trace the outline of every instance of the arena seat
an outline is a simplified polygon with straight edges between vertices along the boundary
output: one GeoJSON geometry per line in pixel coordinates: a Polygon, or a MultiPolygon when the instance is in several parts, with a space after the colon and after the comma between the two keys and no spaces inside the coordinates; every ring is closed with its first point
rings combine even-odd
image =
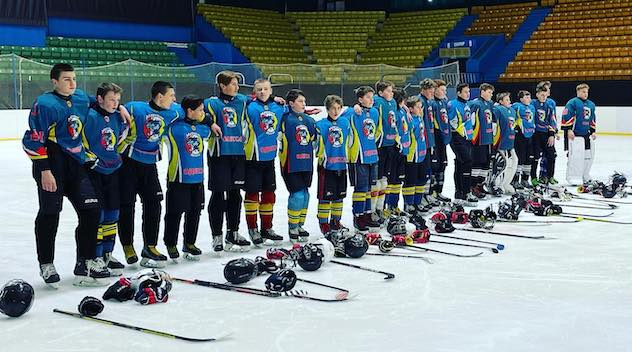
{"type": "Polygon", "coordinates": [[[537,6],[537,2],[532,2],[528,3],[508,4],[503,5],[485,6],[474,6],[471,13],[480,15],[473,23],[471,27],[466,30],[465,34],[471,35],[482,34],[504,34],[507,39],[511,38],[520,25],[531,11],[531,10],[537,6]]]}

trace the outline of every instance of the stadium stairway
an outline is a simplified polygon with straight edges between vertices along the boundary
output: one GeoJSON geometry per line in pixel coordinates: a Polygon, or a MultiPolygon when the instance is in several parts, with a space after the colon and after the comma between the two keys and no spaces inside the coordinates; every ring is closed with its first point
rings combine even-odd
{"type": "Polygon", "coordinates": [[[439,50],[445,43],[450,41],[457,37],[463,37],[464,34],[467,28],[469,28],[477,17],[478,16],[472,15],[466,15],[461,18],[453,28],[454,29],[450,30],[437,47],[434,48],[430,53],[427,59],[423,62],[422,67],[431,67],[443,64],[442,63],[442,59],[439,56],[439,50]]]}
{"type": "Polygon", "coordinates": [[[551,8],[534,8],[529,14],[502,51],[495,62],[490,67],[487,71],[483,73],[483,79],[486,81],[496,82],[501,74],[505,71],[510,61],[514,59],[523,46],[540,24],[551,11],[551,8]]]}

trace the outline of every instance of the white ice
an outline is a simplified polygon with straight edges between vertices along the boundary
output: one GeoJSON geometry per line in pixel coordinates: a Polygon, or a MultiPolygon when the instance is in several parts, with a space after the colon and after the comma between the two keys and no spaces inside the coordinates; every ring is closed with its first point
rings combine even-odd
{"type": "MultiPolygon", "coordinates": [[[[35,302],[30,312],[18,319],[0,317],[1,351],[175,351],[330,351],[632,351],[632,226],[587,221],[549,226],[525,226],[498,224],[496,230],[535,235],[540,233],[556,239],[534,240],[458,232],[453,235],[503,243],[507,248],[498,254],[487,252],[476,258],[458,258],[432,253],[424,254],[436,261],[431,265],[419,260],[368,256],[348,262],[395,273],[396,279],[387,282],[379,275],[329,263],[316,272],[296,271],[300,277],[344,287],[359,295],[351,301],[339,303],[321,303],[290,298],[274,299],[175,283],[168,303],[145,306],[132,302],[120,303],[106,302],[102,318],[203,339],[232,330],[233,336],[223,341],[194,344],[55,314],[53,308],[75,311],[80,300],[87,295],[100,297],[106,288],[78,288],[71,285],[75,254],[74,233],[76,218],[69,203],[65,202],[58,233],[55,264],[62,278],[61,289],[55,290],[45,287],[38,274],[33,230],[37,201],[30,163],[17,141],[0,142],[0,165],[4,165],[0,185],[2,204],[0,242],[0,282],[19,277],[35,286],[35,302]]],[[[201,261],[167,265],[166,270],[174,276],[224,282],[221,265],[232,258],[264,255],[262,248],[242,255],[229,253],[218,259],[211,254],[211,241],[207,214],[204,210],[197,243],[205,252],[201,261]]],[[[616,169],[632,177],[632,138],[599,136],[593,178],[604,179],[616,169]]],[[[287,192],[279,176],[274,223],[278,233],[286,234],[287,192]]],[[[306,227],[316,240],[318,234],[314,184],[306,227]]],[[[632,221],[632,204],[618,208],[612,219],[632,221]]],[[[557,179],[564,180],[565,156],[558,141],[557,179]]],[[[445,195],[453,194],[453,162],[450,158],[445,195]]],[[[345,201],[343,221],[348,227],[352,224],[350,195],[345,201]]],[[[471,248],[429,245],[434,248],[463,253],[479,252],[471,248]]],[[[137,206],[136,249],[141,250],[140,210],[137,206]]],[[[330,292],[299,283],[297,287],[322,296],[330,292]]],[[[265,278],[259,277],[246,285],[262,288],[265,278]]],[[[160,165],[160,177],[164,182],[166,164],[164,160],[160,165]]],[[[597,210],[569,208],[568,211],[603,213],[597,210]]],[[[122,260],[122,251],[118,242],[114,255],[122,260]]],[[[128,268],[124,274],[134,273],[139,268],[128,268]]],[[[413,254],[397,248],[393,253],[413,254]]],[[[244,218],[241,233],[246,234],[244,218]]],[[[167,252],[161,243],[158,249],[167,252]]]]}

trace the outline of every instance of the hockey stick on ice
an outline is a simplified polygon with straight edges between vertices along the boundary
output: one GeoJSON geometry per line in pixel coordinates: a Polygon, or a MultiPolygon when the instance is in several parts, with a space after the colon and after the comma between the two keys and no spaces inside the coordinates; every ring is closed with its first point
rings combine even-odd
{"type": "Polygon", "coordinates": [[[330,260],[331,263],[333,263],[354,268],[367,271],[382,274],[387,276],[383,279],[387,280],[395,278],[395,275],[391,273],[386,272],[373,269],[353,264],[338,261],[334,260],[330,260]]]}

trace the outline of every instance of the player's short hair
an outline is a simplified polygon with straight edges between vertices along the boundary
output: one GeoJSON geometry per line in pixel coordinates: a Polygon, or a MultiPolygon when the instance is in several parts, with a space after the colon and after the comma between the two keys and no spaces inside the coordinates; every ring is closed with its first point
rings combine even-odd
{"type": "Polygon", "coordinates": [[[414,107],[416,104],[421,102],[421,101],[419,97],[420,96],[415,95],[408,97],[406,100],[406,106],[410,109],[414,108],[414,107]]]}
{"type": "Polygon", "coordinates": [[[168,89],[172,89],[174,88],[172,84],[168,82],[164,81],[156,81],[153,85],[151,89],[151,93],[152,99],[156,98],[158,94],[163,94],[163,95],[167,93],[168,89]]]}
{"type": "Polygon", "coordinates": [[[437,87],[436,82],[429,78],[424,78],[420,83],[420,88],[421,90],[425,90],[437,87]]]}
{"type": "Polygon", "coordinates": [[[463,89],[467,87],[468,88],[469,88],[469,84],[467,83],[462,83],[458,84],[456,88],[457,92],[457,93],[461,93],[463,89]]]}
{"type": "Polygon", "coordinates": [[[375,83],[375,91],[379,92],[383,92],[386,88],[391,87],[395,88],[394,87],[394,85],[392,82],[388,81],[381,80],[375,83]]]}
{"type": "Polygon", "coordinates": [[[577,91],[581,90],[582,89],[589,89],[589,85],[585,83],[580,83],[582,84],[577,85],[576,90],[577,91]]]}
{"type": "Polygon", "coordinates": [[[101,96],[103,98],[110,92],[112,92],[116,94],[121,94],[123,90],[122,88],[114,83],[110,82],[102,82],[97,88],[96,94],[97,96],[101,96]]]}
{"type": "Polygon", "coordinates": [[[53,79],[58,80],[62,72],[73,72],[75,71],[73,66],[69,64],[65,63],[58,63],[53,66],[50,72],[50,79],[53,79]]]}
{"type": "Polygon", "coordinates": [[[517,97],[520,99],[521,99],[526,96],[530,96],[531,95],[529,91],[525,90],[520,90],[518,93],[517,97]]]}
{"type": "Polygon", "coordinates": [[[335,104],[337,104],[341,106],[342,107],[343,106],[343,102],[342,98],[336,95],[329,95],[325,97],[324,104],[327,110],[328,110],[335,104]]]}
{"type": "Polygon", "coordinates": [[[434,80],[436,87],[447,86],[447,84],[444,80],[438,79],[436,79],[434,80]]]}
{"type": "Polygon", "coordinates": [[[184,111],[187,112],[187,109],[195,110],[196,109],[201,105],[203,104],[203,99],[195,95],[188,95],[183,98],[181,102],[181,106],[184,111]]]}
{"type": "Polygon", "coordinates": [[[402,103],[407,97],[407,95],[406,91],[402,88],[395,88],[394,92],[394,96],[393,96],[395,101],[398,105],[402,103]]]}
{"type": "Polygon", "coordinates": [[[479,88],[481,91],[485,91],[490,90],[494,91],[495,89],[493,85],[488,83],[482,83],[479,88]]]}
{"type": "Polygon", "coordinates": [[[510,97],[510,93],[508,92],[501,92],[496,95],[496,101],[500,103],[504,98],[509,97],[510,97]]]}
{"type": "Polygon", "coordinates": [[[254,86],[258,85],[256,84],[265,83],[270,83],[270,81],[266,78],[260,78],[256,80],[255,80],[253,84],[253,88],[254,90],[254,86]]]}
{"type": "Polygon", "coordinates": [[[287,92],[285,99],[289,104],[289,102],[293,102],[300,96],[306,97],[303,91],[299,89],[292,89],[287,92]]]}
{"type": "Polygon", "coordinates": [[[369,93],[375,93],[375,90],[369,86],[361,86],[357,88],[354,91],[356,95],[356,98],[362,98],[369,93]]]}
{"type": "Polygon", "coordinates": [[[238,80],[237,76],[238,77],[236,73],[232,71],[224,70],[226,71],[221,71],[217,76],[217,82],[218,84],[229,85],[232,81],[233,79],[238,80]]]}
{"type": "Polygon", "coordinates": [[[551,85],[551,82],[549,81],[541,81],[537,84],[536,89],[536,90],[540,89],[542,87],[546,87],[546,90],[550,89],[551,85]]]}

